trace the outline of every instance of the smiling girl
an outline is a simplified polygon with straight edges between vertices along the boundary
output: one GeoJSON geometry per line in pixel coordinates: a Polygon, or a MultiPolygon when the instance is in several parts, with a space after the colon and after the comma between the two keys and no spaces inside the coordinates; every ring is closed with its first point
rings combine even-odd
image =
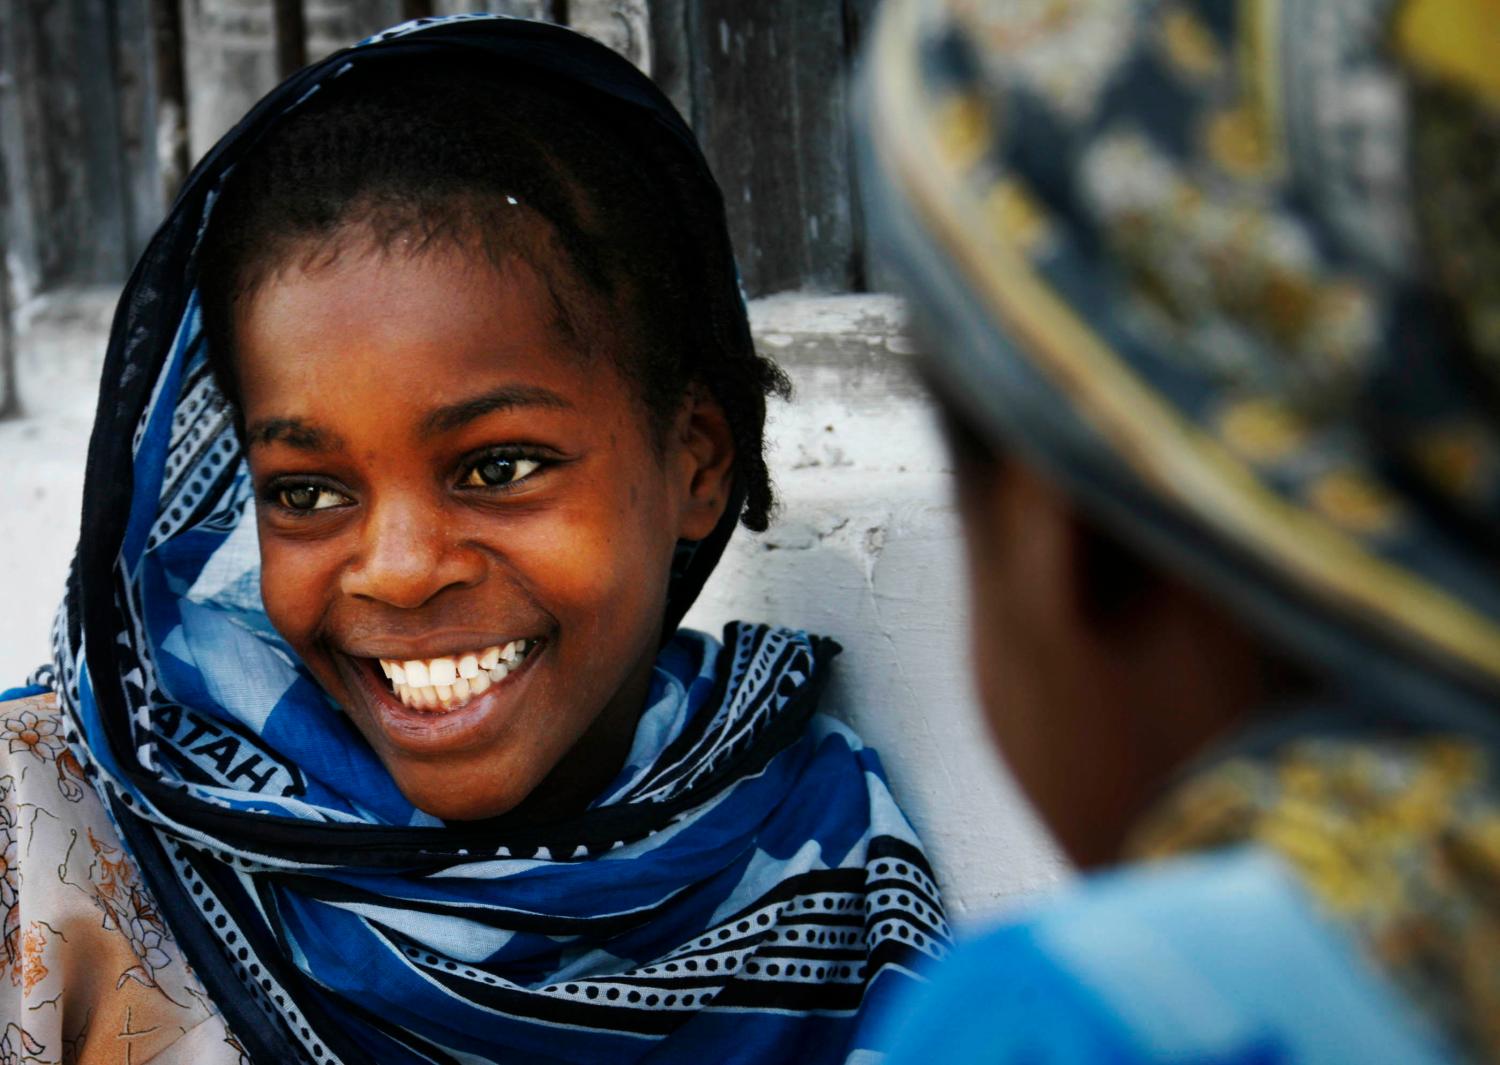
{"type": "Polygon", "coordinates": [[[555,26],[478,17],[406,26],[306,70],[269,95],[201,164],[128,285],[113,330],[85,492],[84,536],[57,631],[54,690],[0,708],[38,743],[12,743],[0,780],[19,858],[5,865],[11,1044],[44,1061],[132,1060],[294,1062],[841,1062],[861,1059],[884,1003],[922,957],[942,954],[947,934],[930,871],[869,750],[815,709],[837,645],[800,632],[736,624],[718,641],[677,627],[737,523],[764,529],[773,502],[761,449],[765,399],[783,380],[752,348],[717,190],[681,118],[641,74],[602,47],[555,26]]]}

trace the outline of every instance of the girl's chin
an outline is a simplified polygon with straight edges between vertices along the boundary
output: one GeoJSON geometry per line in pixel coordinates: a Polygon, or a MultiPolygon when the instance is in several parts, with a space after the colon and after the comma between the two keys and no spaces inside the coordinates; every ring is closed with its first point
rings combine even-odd
{"type": "Polygon", "coordinates": [[[403,795],[419,810],[446,822],[482,821],[509,813],[525,801],[534,782],[528,780],[522,789],[509,789],[495,794],[495,775],[492,771],[472,790],[455,783],[446,774],[435,780],[429,766],[395,765],[387,766],[403,795]]]}

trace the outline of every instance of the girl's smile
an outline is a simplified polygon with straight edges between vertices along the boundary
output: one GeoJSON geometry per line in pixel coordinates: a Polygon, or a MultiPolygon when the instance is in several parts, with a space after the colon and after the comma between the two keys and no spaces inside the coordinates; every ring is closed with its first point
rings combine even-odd
{"type": "MultiPolygon", "coordinates": [[[[493,668],[475,674],[474,681],[455,676],[454,685],[394,685],[394,681],[384,677],[381,660],[334,654],[335,665],[350,690],[359,693],[376,726],[382,729],[391,746],[409,755],[440,755],[487,741],[489,729],[500,727],[517,712],[527,693],[527,681],[546,644],[533,640],[534,649],[524,657],[514,657],[514,669],[499,659],[493,668]],[[437,693],[439,688],[448,688],[447,696],[437,693]],[[462,683],[462,696],[453,690],[462,683]]],[[[426,664],[435,660],[408,659],[404,665],[426,664]]],[[[440,656],[435,662],[454,662],[453,656],[440,656]]]]}
{"type": "Polygon", "coordinates": [[[440,817],[463,819],[501,814],[529,798],[531,808],[579,809],[617,773],[646,696],[661,632],[671,560],[678,539],[701,539],[713,529],[727,500],[734,445],[718,404],[694,393],[660,434],[611,351],[588,350],[561,324],[557,301],[540,273],[516,256],[498,268],[453,244],[412,253],[367,247],[356,240],[328,262],[276,271],[238,306],[235,355],[250,463],[257,493],[263,594],[268,617],[368,740],[412,803],[440,817]]]}
{"type": "Polygon", "coordinates": [[[402,703],[434,712],[456,709],[514,674],[541,647],[538,638],[521,638],[461,653],[430,658],[407,656],[380,659],[381,669],[402,703]]]}

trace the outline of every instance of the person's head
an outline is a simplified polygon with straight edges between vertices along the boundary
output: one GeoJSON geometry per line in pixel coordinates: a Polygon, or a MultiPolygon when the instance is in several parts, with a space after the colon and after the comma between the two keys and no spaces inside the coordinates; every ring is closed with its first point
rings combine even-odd
{"type": "Polygon", "coordinates": [[[679,543],[703,540],[728,519],[763,529],[772,503],[762,450],[765,396],[784,387],[779,371],[713,323],[699,242],[727,242],[715,201],[679,202],[682,163],[642,122],[561,86],[498,77],[462,63],[441,74],[348,78],[275,129],[229,176],[200,248],[200,288],[210,361],[242,435],[257,497],[262,593],[268,618],[370,743],[415,806],[448,819],[501,815],[530,798],[539,816],[582,805],[618,770],[646,695],[679,543]]]}
{"type": "Polygon", "coordinates": [[[892,0],[868,61],[864,187],[877,244],[906,283],[928,352],[923,366],[948,425],[972,578],[973,644],[984,710],[1018,779],[1071,855],[1087,865],[1115,859],[1132,820],[1194,756],[1279,703],[1338,696],[1364,707],[1370,722],[1490,730],[1500,681],[1500,589],[1491,548],[1500,517],[1500,339],[1494,289],[1476,264],[1500,262],[1493,163],[1500,158],[1500,92],[1473,34],[1453,33],[1450,18],[1483,19],[1476,5],[1380,5],[1335,26],[1318,21],[1316,0],[1276,6],[1281,33],[1265,35],[1259,4],[1074,5],[1061,17],[1012,4],[892,0]]]}
{"type": "Polygon", "coordinates": [[[963,403],[933,382],[951,457],[968,563],[971,654],[986,722],[1021,786],[1071,859],[1086,867],[1110,862],[1145,804],[1160,793],[1178,769],[1268,702],[1310,692],[1313,683],[1215,596],[1095,518],[1039,464],[973,424],[963,403]]]}

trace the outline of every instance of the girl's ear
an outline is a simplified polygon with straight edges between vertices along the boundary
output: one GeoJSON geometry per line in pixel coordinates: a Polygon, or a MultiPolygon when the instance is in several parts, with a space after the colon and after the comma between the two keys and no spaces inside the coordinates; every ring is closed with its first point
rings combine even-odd
{"type": "Polygon", "coordinates": [[[726,415],[718,401],[706,387],[693,385],[679,410],[673,430],[673,460],[682,477],[682,491],[678,535],[679,540],[702,540],[718,525],[730,496],[736,445],[726,415]]]}

